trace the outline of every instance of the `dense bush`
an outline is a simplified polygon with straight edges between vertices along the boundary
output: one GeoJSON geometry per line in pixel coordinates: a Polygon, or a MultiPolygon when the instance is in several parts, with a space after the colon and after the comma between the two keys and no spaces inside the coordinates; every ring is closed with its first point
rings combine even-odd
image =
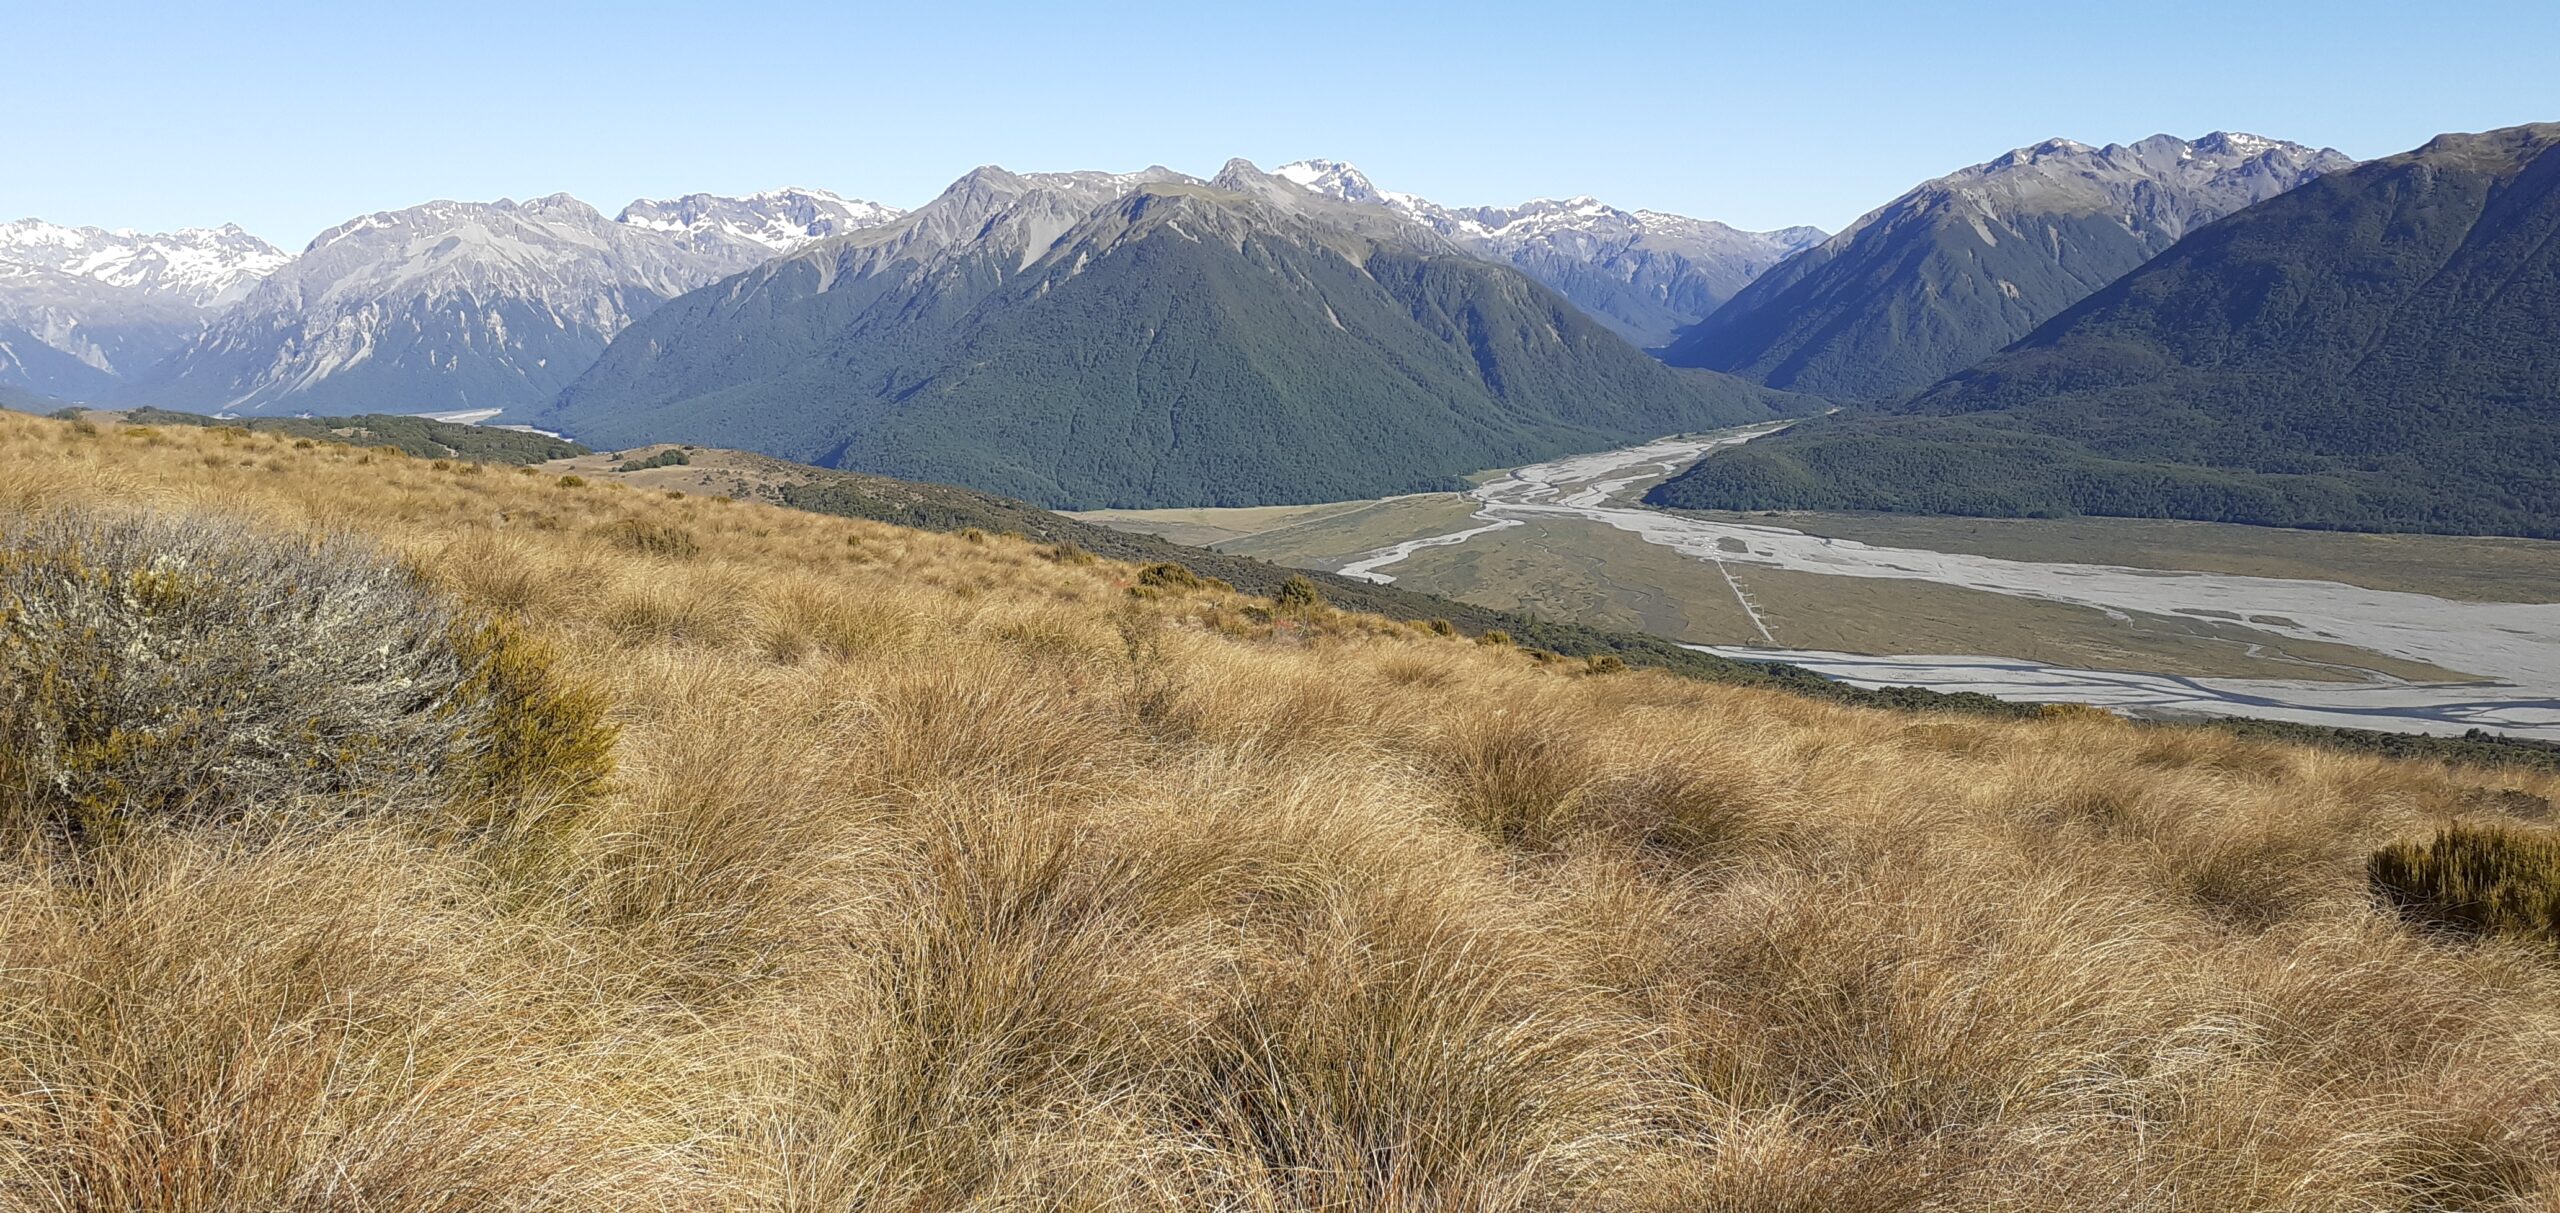
{"type": "Polygon", "coordinates": [[[0,533],[0,828],[77,849],[113,839],[138,825],[197,825],[238,821],[254,815],[337,816],[518,788],[541,779],[575,788],[599,775],[608,737],[592,704],[553,685],[541,656],[492,626],[463,619],[415,574],[353,544],[260,538],[215,521],[112,521],[73,515],[0,533]]]}
{"type": "Polygon", "coordinates": [[[2412,922],[2472,934],[2514,935],[2560,943],[2560,835],[2508,827],[2453,826],[2442,831],[2428,844],[2397,843],[2377,851],[2369,861],[2369,878],[2377,894],[2412,922]]]}
{"type": "Polygon", "coordinates": [[[637,459],[626,460],[616,465],[613,470],[617,472],[628,472],[673,466],[685,466],[691,463],[690,453],[682,447],[671,447],[655,455],[637,459]]]}
{"type": "Polygon", "coordinates": [[[1284,579],[1273,595],[1274,605],[1282,609],[1303,610],[1323,605],[1326,600],[1313,580],[1302,574],[1293,574],[1284,579]]]}

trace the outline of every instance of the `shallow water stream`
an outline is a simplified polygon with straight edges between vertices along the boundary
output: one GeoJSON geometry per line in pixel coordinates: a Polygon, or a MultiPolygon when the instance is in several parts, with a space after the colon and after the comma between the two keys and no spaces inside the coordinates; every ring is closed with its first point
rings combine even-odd
{"type": "MultiPolygon", "coordinates": [[[[2356,683],[2210,678],[2069,669],[1991,655],[1870,656],[1764,648],[1697,646],[1727,656],[1791,661],[1856,684],[1978,691],[2010,698],[2083,701],[2151,714],[2195,713],[2241,715],[2363,727],[2449,733],[2475,728],[2560,740],[2560,604],[2470,602],[2321,581],[2010,560],[1976,555],[1876,546],[1787,529],[1667,514],[1633,504],[1643,489],[1706,454],[1783,428],[1773,425],[1654,442],[1518,468],[1469,492],[1478,507],[1470,528],[1393,544],[1342,566],[1344,575],[1391,582],[1390,568],[1422,549],[1454,545],[1537,518],[1573,518],[1608,526],[1719,567],[1770,567],[1831,576],[1906,579],[2100,609],[2234,621],[2277,635],[2335,642],[2491,679],[2469,684],[2356,683]]],[[[1737,595],[1758,624],[1758,613],[1737,582],[1737,595]]]]}

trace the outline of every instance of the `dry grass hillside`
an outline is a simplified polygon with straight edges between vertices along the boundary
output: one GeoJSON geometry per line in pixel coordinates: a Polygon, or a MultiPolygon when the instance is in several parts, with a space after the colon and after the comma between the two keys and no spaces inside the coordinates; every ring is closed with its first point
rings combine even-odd
{"type": "Polygon", "coordinates": [[[1558,661],[1311,605],[1281,607],[999,537],[943,536],[715,499],[214,430],[134,430],[0,416],[0,527],[59,511],[144,512],[272,536],[350,535],[418,568],[461,620],[491,618],[550,663],[554,694],[599,702],[616,735],[607,779],[381,797],[364,812],[235,813],[212,825],[139,826],[78,850],[21,829],[0,882],[0,1203],[11,1210],[1234,1210],[2015,1211],[2560,1209],[2560,964],[2544,942],[2420,933],[2367,892],[2367,855],[2458,821],[2538,830],[2560,778],[2381,760],[2074,715],[2020,723],[1882,712],[1558,661]]]}

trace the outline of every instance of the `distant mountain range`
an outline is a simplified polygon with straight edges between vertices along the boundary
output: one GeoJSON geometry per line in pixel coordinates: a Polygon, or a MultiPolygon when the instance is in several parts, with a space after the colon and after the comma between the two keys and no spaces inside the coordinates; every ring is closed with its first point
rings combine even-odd
{"type": "Polygon", "coordinates": [[[1915,391],[1992,353],[2156,255],[2194,228],[2355,162],[2338,152],[2244,134],[2214,133],[2190,142],[2162,134],[2132,144],[2097,147],[2057,138],[1924,183],[1751,284],[1669,346],[1663,357],[1674,364],[1722,370],[1784,389],[1848,399],[1885,399],[1915,391]]]}
{"type": "MultiPolygon", "coordinates": [[[[232,227],[154,235],[24,221],[0,229],[0,383],[63,399],[227,410],[502,407],[522,411],[583,371],[608,338],[663,299],[811,243],[899,220],[901,209],[796,187],[736,197],[707,194],[633,201],[609,220],[564,195],[522,203],[439,202],[361,217],[331,230],[294,257],[232,227]],[[270,276],[285,284],[251,299],[270,276]]],[[[1659,212],[1618,210],[1586,198],[1505,208],[1454,208],[1376,189],[1347,164],[1307,160],[1267,179],[1277,190],[1345,203],[1326,222],[1423,245],[1511,265],[1554,287],[1601,323],[1641,346],[1657,345],[1821,233],[1808,227],[1761,234],[1659,212]]]]}
{"type": "Polygon", "coordinates": [[[749,243],[774,252],[786,252],[814,240],[891,222],[905,213],[897,208],[858,199],[849,199],[821,190],[791,188],[732,198],[696,192],[673,200],[637,200],[626,206],[615,218],[623,225],[684,236],[700,251],[741,248],[749,243]]]}
{"type": "Polygon", "coordinates": [[[354,218],[291,256],[233,227],[150,234],[24,221],[0,227],[0,401],[27,409],[74,401],[250,413],[503,409],[607,446],[686,440],[1075,506],[1232,505],[1359,497],[1445,486],[1467,472],[1683,430],[1848,408],[1706,461],[1654,491],[1658,504],[2035,514],[2120,513],[2303,525],[2560,534],[2553,280],[2544,244],[2552,127],[2526,127],[2438,142],[2364,167],[2333,151],[2236,132],[2103,146],[2054,139],[1921,184],[1831,238],[1810,227],[1761,232],[1583,198],[1464,208],[1384,189],[1343,161],[1229,162],[1215,174],[972,171],[914,212],[810,189],[636,200],[611,217],[571,197],[429,204],[354,218]]]}
{"type": "Polygon", "coordinates": [[[1468,471],[1666,432],[1761,419],[1813,405],[1719,376],[1673,370],[1644,355],[1548,288],[1396,213],[1306,188],[1235,161],[1208,183],[1160,168],[1129,174],[1022,174],[982,167],[899,221],[816,244],[673,302],[628,330],[541,420],[606,446],[665,440],[736,446],[842,468],[960,483],[1058,505],[1201,505],[1324,500],[1449,486],[1468,471]]]}
{"type": "Polygon", "coordinates": [[[234,225],[157,234],[64,226],[28,218],[0,226],[0,264],[36,267],[201,308],[218,308],[244,297],[255,284],[290,260],[289,255],[234,225]]]}
{"type": "Polygon", "coordinates": [[[121,379],[158,364],[201,331],[214,311],[243,297],[264,276],[290,260],[285,253],[233,226],[155,234],[66,226],[30,219],[0,225],[0,383],[42,396],[89,397],[112,389],[121,379]]]}
{"type": "Polygon", "coordinates": [[[2442,137],[2414,151],[2326,176],[2192,231],[2164,253],[2046,323],[2023,340],[1888,410],[1832,417],[1706,460],[1653,492],[1654,503],[1693,507],[1867,509],[1994,515],[2107,514],[2360,529],[2481,532],[2560,538],[2560,123],[2442,137]]]}
{"type": "Polygon", "coordinates": [[[326,232],[292,256],[233,227],[153,235],[23,221],[0,227],[0,383],[63,399],[251,412],[279,409],[525,407],[542,403],[590,363],[613,333],[664,299],[811,240],[895,218],[895,209],[812,190],[783,190],[736,198],[696,195],[670,201],[636,200],[614,221],[565,196],[484,204],[441,202],[360,217],[326,232]]]}
{"type": "Polygon", "coordinates": [[[131,382],[121,398],[165,407],[255,413],[287,408],[394,411],[540,405],[589,364],[614,334],[667,299],[759,260],[765,249],[752,241],[713,239],[707,249],[674,236],[616,223],[580,201],[557,195],[522,202],[438,203],[368,215],[329,230],[173,358],[131,382]]]}
{"type": "Polygon", "coordinates": [[[1646,210],[1626,211],[1586,196],[1563,200],[1538,199],[1512,207],[1448,207],[1413,195],[1379,190],[1354,166],[1339,161],[1309,160],[1281,166],[1274,175],[1309,190],[1345,201],[1389,208],[1436,232],[1471,254],[1513,266],[1554,288],[1622,336],[1645,348],[1660,347],[1684,327],[1697,323],[1777,263],[1825,239],[1820,229],[1800,226],[1765,232],[1746,232],[1717,222],[1646,210]]]}

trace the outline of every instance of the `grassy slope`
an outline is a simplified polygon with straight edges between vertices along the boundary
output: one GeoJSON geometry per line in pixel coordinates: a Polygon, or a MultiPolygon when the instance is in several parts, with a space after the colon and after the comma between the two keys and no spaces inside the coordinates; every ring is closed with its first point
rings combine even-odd
{"type": "Polygon", "coordinates": [[[2308,185],[2206,227],[2013,346],[1886,413],[1828,417],[1709,461],[1655,490],[1656,503],[1701,508],[1857,509],[2008,516],[2119,515],[2322,528],[2560,537],[2560,344],[2551,339],[2560,300],[2560,124],[2448,138],[2308,185]]]}
{"type": "Polygon", "coordinates": [[[116,422],[143,426],[234,427],[301,440],[394,448],[407,455],[428,459],[451,458],[526,466],[587,452],[585,447],[537,433],[437,421],[416,416],[375,414],[329,417],[261,417],[220,420],[206,415],[153,408],[143,408],[105,415],[116,422]]]}
{"type": "Polygon", "coordinates": [[[1232,594],[1130,596],[1131,568],[849,519],[206,430],[131,433],[0,416],[0,515],[70,505],[213,509],[280,531],[344,527],[411,558],[470,606],[512,615],[617,704],[620,777],[594,804],[476,829],[479,805],[245,848],[211,837],[145,841],[82,873],[25,863],[0,873],[0,1189],[28,1208],[901,1208],[1579,1210],[2541,1209],[2560,1192],[2560,969],[2540,950],[2422,938],[2366,900],[2365,851],[2452,818],[2536,810],[2560,778],[2470,773],[2087,717],[2022,722],[1870,711],[1643,672],[1596,676],[1330,609],[1260,621],[1232,594]],[[699,553],[660,559],[615,546],[611,522],[685,530],[699,553]]]}

